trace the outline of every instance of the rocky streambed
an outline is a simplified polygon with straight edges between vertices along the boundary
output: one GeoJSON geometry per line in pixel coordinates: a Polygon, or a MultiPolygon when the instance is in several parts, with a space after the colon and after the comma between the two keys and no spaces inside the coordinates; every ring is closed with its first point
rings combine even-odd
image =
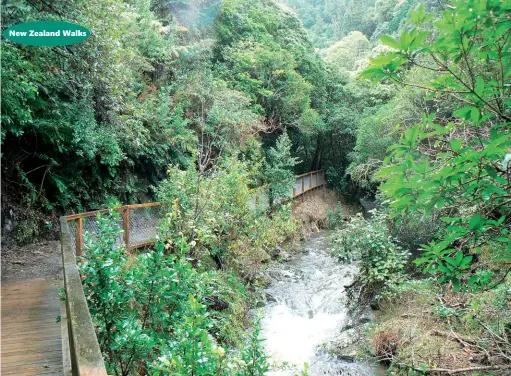
{"type": "Polygon", "coordinates": [[[382,370],[377,366],[366,363],[354,363],[355,352],[354,341],[356,329],[370,321],[370,314],[359,317],[350,317],[346,304],[346,295],[344,286],[351,284],[358,270],[355,265],[342,265],[328,253],[328,232],[324,231],[313,235],[304,245],[303,252],[287,262],[274,265],[267,271],[271,281],[265,292],[269,303],[264,307],[261,334],[265,341],[266,349],[274,366],[269,375],[277,376],[291,376],[300,374],[306,364],[308,376],[323,375],[354,375],[361,376],[382,374],[382,370]]]}

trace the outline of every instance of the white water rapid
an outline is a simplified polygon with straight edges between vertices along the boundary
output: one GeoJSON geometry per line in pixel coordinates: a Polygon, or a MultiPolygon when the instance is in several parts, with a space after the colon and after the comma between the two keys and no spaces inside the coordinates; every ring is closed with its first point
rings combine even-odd
{"type": "Polygon", "coordinates": [[[328,254],[328,244],[327,233],[323,232],[315,235],[306,242],[304,251],[291,261],[274,265],[268,270],[272,281],[265,291],[270,301],[265,307],[261,333],[267,352],[271,357],[270,361],[275,365],[269,376],[290,376],[299,375],[307,362],[309,376],[324,375],[345,375],[362,376],[378,374],[378,370],[367,365],[345,362],[327,354],[321,347],[339,335],[349,318],[342,299],[345,295],[344,286],[351,283],[356,272],[356,267],[352,265],[343,265],[328,254]]]}

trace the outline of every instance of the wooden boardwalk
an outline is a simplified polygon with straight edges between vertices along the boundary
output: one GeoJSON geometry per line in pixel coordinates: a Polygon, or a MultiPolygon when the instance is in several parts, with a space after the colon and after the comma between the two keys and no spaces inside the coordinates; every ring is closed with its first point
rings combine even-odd
{"type": "Polygon", "coordinates": [[[35,278],[22,281],[2,283],[1,290],[1,375],[63,375],[63,365],[61,331],[61,323],[56,321],[60,314],[60,302],[58,294],[59,281],[51,278],[35,278]]]}

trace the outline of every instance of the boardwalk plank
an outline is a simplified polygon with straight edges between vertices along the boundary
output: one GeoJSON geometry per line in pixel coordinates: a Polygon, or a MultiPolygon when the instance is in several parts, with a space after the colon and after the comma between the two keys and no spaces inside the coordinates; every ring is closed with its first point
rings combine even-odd
{"type": "Polygon", "coordinates": [[[2,283],[2,295],[1,299],[2,305],[2,345],[1,352],[2,356],[1,371],[3,375],[62,375],[62,358],[61,325],[56,320],[60,313],[60,302],[58,294],[59,281],[51,279],[38,278],[17,282],[8,282],[2,283]]]}

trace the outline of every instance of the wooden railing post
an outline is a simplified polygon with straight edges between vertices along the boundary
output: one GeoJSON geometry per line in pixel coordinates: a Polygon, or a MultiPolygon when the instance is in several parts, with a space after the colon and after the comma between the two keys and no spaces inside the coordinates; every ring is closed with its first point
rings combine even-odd
{"type": "Polygon", "coordinates": [[[302,186],[301,191],[302,196],[304,193],[304,178],[302,175],[301,180],[302,186]]]}
{"type": "Polygon", "coordinates": [[[83,243],[83,218],[79,217],[76,222],[75,241],[76,253],[77,257],[82,255],[83,243]]]}
{"type": "Polygon", "coordinates": [[[130,229],[129,222],[129,206],[128,206],[124,209],[123,214],[123,222],[124,236],[124,240],[127,251],[129,248],[129,233],[130,229]]]}

